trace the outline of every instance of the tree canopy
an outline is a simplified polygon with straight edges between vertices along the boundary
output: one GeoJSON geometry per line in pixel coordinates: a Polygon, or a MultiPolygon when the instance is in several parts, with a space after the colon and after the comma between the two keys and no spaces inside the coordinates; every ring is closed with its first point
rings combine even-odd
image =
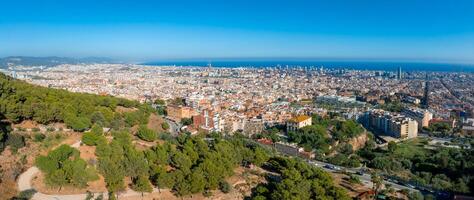
{"type": "Polygon", "coordinates": [[[95,168],[88,167],[86,161],[85,161],[79,157],[79,151],[67,145],[62,145],[54,150],[49,152],[47,156],[40,156],[36,158],[36,164],[41,171],[45,173],[45,177],[46,183],[52,186],[56,186],[61,188],[63,186],[69,185],[82,188],[87,186],[87,182],[98,179],[98,177],[94,169],[95,168]]]}
{"type": "Polygon", "coordinates": [[[334,185],[333,182],[332,177],[321,169],[309,165],[303,161],[280,157],[274,157],[268,161],[268,168],[276,173],[280,174],[281,178],[269,177],[267,178],[268,182],[265,184],[261,184],[254,188],[252,194],[252,199],[273,199],[277,200],[284,199],[323,199],[346,200],[351,199],[343,189],[334,185]]]}
{"type": "Polygon", "coordinates": [[[112,122],[114,115],[118,115],[115,111],[116,106],[131,107],[139,107],[139,102],[108,96],[102,96],[91,94],[69,92],[65,90],[48,88],[37,86],[0,74],[0,113],[4,114],[5,118],[15,123],[25,120],[33,120],[43,124],[58,122],[64,122],[69,127],[77,131],[84,131],[90,128],[93,123],[97,123],[106,126],[112,122]]]}

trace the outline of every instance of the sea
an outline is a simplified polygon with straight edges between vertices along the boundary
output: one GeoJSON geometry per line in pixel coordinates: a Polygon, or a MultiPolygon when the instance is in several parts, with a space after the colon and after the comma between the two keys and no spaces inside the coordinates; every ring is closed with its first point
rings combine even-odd
{"type": "Polygon", "coordinates": [[[363,61],[316,61],[312,60],[308,61],[302,60],[215,60],[211,61],[199,60],[178,60],[174,61],[170,60],[160,61],[141,63],[144,65],[160,66],[197,67],[229,67],[231,68],[246,67],[262,68],[275,67],[287,68],[300,67],[318,68],[323,67],[326,69],[342,69],[365,70],[370,70],[391,71],[398,70],[399,66],[404,71],[425,71],[448,72],[474,72],[474,64],[439,63],[417,62],[395,62],[363,61]]]}

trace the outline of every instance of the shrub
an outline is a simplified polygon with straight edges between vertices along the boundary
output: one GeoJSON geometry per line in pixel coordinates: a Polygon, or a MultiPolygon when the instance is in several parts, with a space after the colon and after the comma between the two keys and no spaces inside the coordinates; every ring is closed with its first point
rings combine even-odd
{"type": "Polygon", "coordinates": [[[104,136],[103,135],[99,135],[92,132],[87,132],[83,134],[82,138],[82,142],[87,145],[90,146],[95,146],[101,143],[101,140],[105,141],[106,140],[104,136]]]}
{"type": "Polygon", "coordinates": [[[41,133],[37,133],[35,134],[34,135],[34,141],[37,142],[42,142],[46,137],[47,136],[41,133]]]}
{"type": "Polygon", "coordinates": [[[181,121],[182,124],[186,126],[189,125],[191,125],[193,122],[191,118],[182,118],[181,121]]]}
{"type": "Polygon", "coordinates": [[[229,193],[231,191],[231,187],[229,183],[225,181],[221,181],[223,182],[220,182],[219,189],[224,193],[229,193]]]}
{"type": "Polygon", "coordinates": [[[26,189],[28,190],[24,190],[19,193],[17,197],[19,199],[24,199],[28,200],[32,198],[33,196],[37,191],[34,189],[26,189]]]}
{"type": "Polygon", "coordinates": [[[137,136],[141,139],[147,141],[152,141],[156,140],[157,136],[156,132],[150,129],[149,129],[144,125],[143,125],[139,128],[137,136]]]}
{"type": "Polygon", "coordinates": [[[164,130],[168,130],[170,127],[168,123],[167,122],[163,122],[161,125],[161,126],[164,130]]]}
{"type": "Polygon", "coordinates": [[[98,140],[98,135],[95,134],[91,132],[87,132],[83,134],[82,139],[82,143],[83,143],[89,146],[93,146],[96,145],[96,144],[98,140]]]}
{"type": "Polygon", "coordinates": [[[16,151],[21,148],[25,146],[25,140],[24,136],[17,134],[10,134],[9,136],[8,134],[7,145],[10,145],[10,148],[14,151],[16,151]]]}

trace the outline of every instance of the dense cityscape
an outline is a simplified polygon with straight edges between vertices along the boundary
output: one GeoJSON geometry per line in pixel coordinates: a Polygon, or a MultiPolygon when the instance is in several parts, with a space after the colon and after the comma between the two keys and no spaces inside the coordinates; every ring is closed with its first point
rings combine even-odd
{"type": "MultiPolygon", "coordinates": [[[[226,131],[232,133],[245,127],[245,123],[257,119],[265,125],[283,124],[296,115],[324,114],[330,111],[337,111],[347,119],[359,119],[364,113],[377,107],[384,107],[401,104],[398,112],[415,107],[417,112],[428,112],[430,117],[423,122],[417,120],[420,129],[435,123],[448,123],[453,128],[457,128],[458,134],[471,134],[469,125],[462,127],[474,111],[474,90],[470,87],[474,82],[473,73],[419,72],[405,72],[401,66],[392,71],[364,71],[337,69],[333,70],[320,67],[279,66],[263,68],[228,68],[196,67],[150,66],[115,64],[96,64],[94,65],[63,65],[45,69],[41,68],[19,67],[6,72],[13,76],[44,87],[64,89],[74,92],[81,92],[122,97],[143,102],[159,99],[170,101],[183,98],[185,104],[172,110],[179,113],[173,120],[177,121],[199,115],[205,110],[215,117],[212,123],[205,125],[205,129],[213,131],[226,131]],[[363,106],[343,109],[336,108],[328,109],[324,104],[339,101],[349,103],[359,103],[363,106]],[[297,104],[301,102],[319,102],[320,99],[323,104],[297,104]]],[[[201,124],[195,126],[201,129],[201,124]]]]}

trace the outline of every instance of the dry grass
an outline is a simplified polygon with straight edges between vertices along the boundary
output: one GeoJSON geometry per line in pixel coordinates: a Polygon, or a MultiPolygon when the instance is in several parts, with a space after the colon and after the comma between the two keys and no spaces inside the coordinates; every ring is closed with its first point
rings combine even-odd
{"type": "Polygon", "coordinates": [[[152,113],[149,118],[147,126],[149,129],[154,130],[158,132],[163,132],[164,130],[161,125],[164,121],[165,122],[163,118],[159,116],[154,113],[152,113]]]}

